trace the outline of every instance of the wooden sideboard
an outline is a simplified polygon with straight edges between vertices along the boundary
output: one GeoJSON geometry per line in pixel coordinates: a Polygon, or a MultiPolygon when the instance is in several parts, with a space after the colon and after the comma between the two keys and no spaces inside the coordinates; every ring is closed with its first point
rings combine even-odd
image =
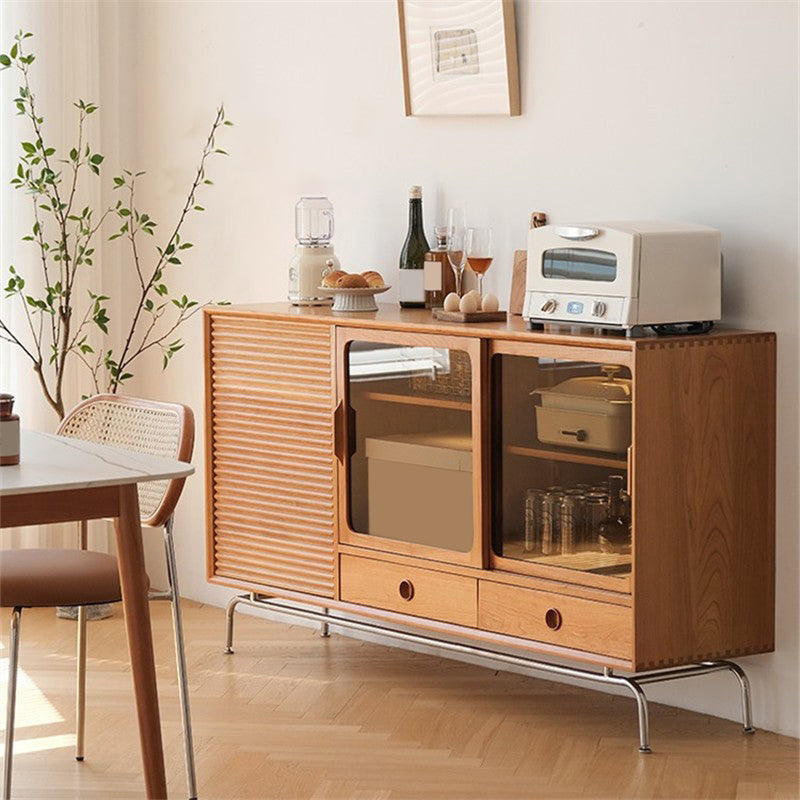
{"type": "MultiPolygon", "coordinates": [[[[635,672],[771,651],[774,647],[775,334],[719,329],[705,335],[632,339],[599,335],[528,331],[521,319],[464,326],[433,321],[429,312],[386,307],[366,315],[272,304],[206,308],[207,573],[211,582],[257,594],[375,618],[444,639],[470,640],[635,672]],[[617,453],[540,443],[532,394],[573,377],[597,375],[604,368],[617,371],[633,387],[628,449],[617,453]],[[565,492],[597,494],[615,473],[624,477],[631,506],[632,545],[609,554],[591,540],[587,520],[574,551],[554,552],[536,540],[545,522],[525,522],[526,502],[541,515],[540,493],[560,482],[565,492]]],[[[564,543],[575,520],[561,518],[564,543]]]]}

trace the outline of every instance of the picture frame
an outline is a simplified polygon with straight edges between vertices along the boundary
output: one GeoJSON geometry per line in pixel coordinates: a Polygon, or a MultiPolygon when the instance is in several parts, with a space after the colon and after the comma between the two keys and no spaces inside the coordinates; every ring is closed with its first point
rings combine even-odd
{"type": "Polygon", "coordinates": [[[517,116],[521,114],[514,5],[512,0],[397,0],[406,116],[478,116],[486,115],[517,116]]]}

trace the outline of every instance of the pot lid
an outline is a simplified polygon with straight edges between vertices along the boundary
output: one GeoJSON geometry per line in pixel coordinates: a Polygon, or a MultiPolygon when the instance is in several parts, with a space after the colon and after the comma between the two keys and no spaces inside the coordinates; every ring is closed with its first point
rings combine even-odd
{"type": "Polygon", "coordinates": [[[606,375],[600,376],[586,376],[570,378],[552,387],[538,390],[539,393],[588,398],[620,402],[630,402],[632,393],[631,379],[617,377],[618,367],[609,365],[601,367],[606,375]]]}

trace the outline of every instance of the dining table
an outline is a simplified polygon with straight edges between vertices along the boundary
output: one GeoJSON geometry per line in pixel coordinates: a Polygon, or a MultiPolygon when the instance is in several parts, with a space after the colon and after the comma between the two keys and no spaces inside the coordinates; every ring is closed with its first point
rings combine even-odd
{"type": "Polygon", "coordinates": [[[148,595],[149,583],[146,571],[137,490],[138,483],[186,477],[195,471],[191,464],[68,437],[27,430],[21,431],[21,456],[19,464],[0,467],[0,529],[86,520],[112,518],[115,526],[117,557],[142,755],[145,790],[148,798],[166,798],[167,792],[148,595]]]}

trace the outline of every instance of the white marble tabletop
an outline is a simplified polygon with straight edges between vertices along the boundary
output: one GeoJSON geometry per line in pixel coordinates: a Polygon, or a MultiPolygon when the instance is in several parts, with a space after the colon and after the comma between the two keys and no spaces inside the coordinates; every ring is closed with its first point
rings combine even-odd
{"type": "Polygon", "coordinates": [[[21,459],[18,465],[0,467],[0,497],[13,495],[136,483],[148,481],[184,477],[192,474],[195,468],[189,463],[139,453],[61,436],[25,430],[21,431],[21,459]]]}

